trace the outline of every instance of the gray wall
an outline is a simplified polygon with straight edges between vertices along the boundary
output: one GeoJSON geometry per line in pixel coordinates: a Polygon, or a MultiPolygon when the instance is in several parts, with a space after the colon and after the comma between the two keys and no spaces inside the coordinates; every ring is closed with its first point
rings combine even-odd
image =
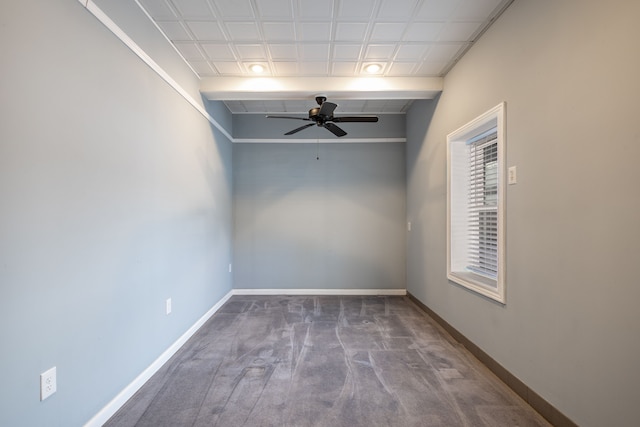
{"type": "Polygon", "coordinates": [[[637,264],[640,257],[640,193],[636,187],[640,180],[640,132],[638,126],[638,98],[640,94],[639,1],[617,0],[605,3],[593,0],[537,1],[517,0],[446,77],[443,94],[437,103],[417,102],[408,114],[408,217],[415,225],[408,239],[408,290],[537,392],[581,426],[636,426],[640,415],[638,395],[640,353],[637,264]],[[507,187],[507,305],[496,304],[446,281],[446,135],[502,101],[507,103],[507,164],[518,167],[518,184],[507,187]],[[422,123],[434,114],[429,128],[422,123]]]}
{"type": "Polygon", "coordinates": [[[301,289],[349,288],[366,289],[405,289],[405,147],[404,143],[352,144],[258,144],[235,144],[234,149],[234,288],[301,289]]]}
{"type": "Polygon", "coordinates": [[[0,37],[3,55],[0,67],[0,285],[3,294],[0,300],[0,426],[79,426],[89,420],[232,288],[227,266],[231,258],[231,144],[75,0],[0,3],[0,37]],[[39,373],[56,365],[59,391],[44,402],[39,401],[39,373]],[[173,314],[164,314],[166,297],[173,299],[173,314]]]}

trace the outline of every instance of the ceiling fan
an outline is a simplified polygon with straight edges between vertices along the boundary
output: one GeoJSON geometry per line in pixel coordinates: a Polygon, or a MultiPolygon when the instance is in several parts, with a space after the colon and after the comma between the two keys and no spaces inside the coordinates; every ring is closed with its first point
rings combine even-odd
{"type": "Polygon", "coordinates": [[[325,128],[338,137],[346,136],[348,134],[334,123],[361,122],[377,122],[379,117],[373,116],[362,116],[340,117],[334,117],[333,114],[338,105],[331,102],[326,102],[326,96],[316,96],[315,99],[319,106],[309,110],[309,118],[275,115],[267,115],[266,118],[277,118],[301,120],[313,122],[294,129],[283,135],[291,135],[314,125],[325,128]]]}

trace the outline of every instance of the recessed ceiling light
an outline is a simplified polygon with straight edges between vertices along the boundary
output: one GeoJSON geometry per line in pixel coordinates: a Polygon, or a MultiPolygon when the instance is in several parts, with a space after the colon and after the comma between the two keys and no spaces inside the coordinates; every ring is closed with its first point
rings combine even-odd
{"type": "Polygon", "coordinates": [[[379,64],[377,64],[373,63],[375,64],[370,64],[366,66],[365,66],[364,70],[368,73],[370,74],[374,74],[378,73],[382,70],[382,66],[379,64]]]}
{"type": "Polygon", "coordinates": [[[250,70],[255,73],[259,74],[264,72],[265,71],[265,67],[263,65],[259,64],[254,64],[250,66],[250,70]]]}

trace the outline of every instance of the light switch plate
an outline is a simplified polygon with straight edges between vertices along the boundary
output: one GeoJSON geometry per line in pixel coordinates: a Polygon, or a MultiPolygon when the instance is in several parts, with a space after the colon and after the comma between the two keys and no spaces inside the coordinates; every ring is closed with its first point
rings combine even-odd
{"type": "Polygon", "coordinates": [[[516,166],[512,166],[508,168],[508,184],[511,185],[516,184],[517,182],[517,173],[516,166]]]}

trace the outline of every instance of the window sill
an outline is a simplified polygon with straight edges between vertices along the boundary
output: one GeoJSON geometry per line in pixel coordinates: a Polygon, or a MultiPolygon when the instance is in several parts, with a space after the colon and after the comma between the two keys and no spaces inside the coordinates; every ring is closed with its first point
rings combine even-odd
{"type": "Polygon", "coordinates": [[[488,278],[471,272],[463,271],[457,271],[455,272],[451,272],[447,275],[448,279],[464,287],[498,302],[505,304],[504,294],[500,288],[497,280],[488,278]]]}

